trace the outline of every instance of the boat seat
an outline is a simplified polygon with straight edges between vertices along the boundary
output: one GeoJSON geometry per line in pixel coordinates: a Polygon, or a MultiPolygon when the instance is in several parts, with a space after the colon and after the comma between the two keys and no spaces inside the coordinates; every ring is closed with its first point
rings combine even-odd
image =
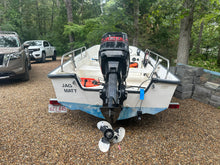
{"type": "Polygon", "coordinates": [[[129,73],[127,73],[133,76],[137,75],[138,76],[145,76],[149,77],[151,73],[152,72],[146,72],[147,70],[146,69],[138,68],[129,68],[129,73]]]}
{"type": "Polygon", "coordinates": [[[84,65],[86,66],[82,66],[78,68],[77,69],[77,73],[79,77],[85,77],[94,78],[96,79],[103,78],[103,76],[101,72],[101,70],[99,66],[88,66],[84,65]]]}
{"type": "Polygon", "coordinates": [[[78,68],[77,67],[77,71],[100,71],[101,72],[100,66],[95,66],[85,65],[83,66],[82,66],[78,68]]]}
{"type": "MultiPolygon", "coordinates": [[[[130,70],[129,69],[129,73],[127,78],[126,81],[127,86],[139,86],[142,82],[147,80],[148,79],[147,75],[145,75],[146,73],[137,72],[133,72],[130,70]]],[[[144,82],[144,86],[147,86],[150,81],[145,83],[144,82]]]]}

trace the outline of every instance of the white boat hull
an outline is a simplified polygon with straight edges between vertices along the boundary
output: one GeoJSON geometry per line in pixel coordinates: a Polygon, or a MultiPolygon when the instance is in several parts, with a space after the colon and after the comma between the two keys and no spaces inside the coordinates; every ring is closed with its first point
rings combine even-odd
{"type": "MultiPolygon", "coordinates": [[[[74,77],[73,75],[72,78],[52,78],[52,81],[55,91],[58,102],[66,107],[71,110],[81,110],[85,112],[100,118],[104,118],[99,108],[102,107],[102,101],[99,95],[99,90],[87,90],[83,89],[74,77]]],[[[127,98],[124,102],[124,106],[119,116],[118,120],[126,119],[137,116],[137,111],[142,111],[142,114],[150,114],[154,115],[168,108],[170,102],[177,85],[176,84],[162,83],[152,83],[148,90],[144,95],[144,100],[140,100],[140,92],[133,93],[129,92],[127,98]]]]}
{"type": "MultiPolygon", "coordinates": [[[[100,91],[103,87],[102,85],[88,88],[82,86],[80,80],[81,74],[80,70],[73,72],[61,72],[61,67],[59,67],[51,72],[48,76],[52,81],[53,86],[55,91],[58,102],[66,107],[71,110],[80,110],[100,118],[105,119],[100,109],[103,105],[102,99],[100,97],[100,91]]],[[[140,88],[138,87],[132,88],[131,86],[127,86],[126,90],[128,93],[127,98],[123,104],[123,108],[119,116],[118,120],[126,119],[137,116],[138,111],[140,111],[144,114],[150,114],[154,115],[168,108],[173,95],[179,81],[176,77],[169,72],[167,78],[152,78],[143,86],[144,94],[140,94],[140,88]]],[[[89,52],[96,52],[99,46],[95,46],[87,50],[89,52]]],[[[95,78],[95,72],[91,71],[84,72],[89,75],[90,73],[90,78],[95,78]]],[[[64,69],[68,70],[68,63],[72,63],[69,61],[63,65],[64,69]]],[[[127,79],[137,79],[142,76],[133,77],[131,72],[131,76],[127,79]]],[[[100,67],[96,74],[100,77],[101,76],[100,67]]],[[[165,69],[162,66],[161,73],[163,74],[165,73],[165,69]]],[[[134,85],[136,83],[131,81],[130,85],[134,85]]],[[[138,82],[139,83],[135,85],[138,86],[143,82],[138,82]]],[[[138,74],[143,75],[142,70],[138,74]]],[[[93,69],[97,69],[96,65],[93,69]]],[[[74,60],[77,61],[77,59],[74,60]]]]}

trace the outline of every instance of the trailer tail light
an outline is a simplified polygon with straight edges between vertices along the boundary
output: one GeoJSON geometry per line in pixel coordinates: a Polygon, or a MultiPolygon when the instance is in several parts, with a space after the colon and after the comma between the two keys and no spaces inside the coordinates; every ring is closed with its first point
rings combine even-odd
{"type": "Polygon", "coordinates": [[[58,99],[52,99],[54,98],[50,99],[49,103],[52,105],[56,105],[54,106],[62,105],[56,100],[58,99]]]}
{"type": "Polygon", "coordinates": [[[170,103],[168,108],[174,109],[178,109],[180,105],[178,104],[180,103],[170,103]]]}

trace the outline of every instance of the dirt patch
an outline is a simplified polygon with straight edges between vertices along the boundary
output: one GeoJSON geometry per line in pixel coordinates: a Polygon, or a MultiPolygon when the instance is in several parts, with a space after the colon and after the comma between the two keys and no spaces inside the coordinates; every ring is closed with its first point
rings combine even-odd
{"type": "Polygon", "coordinates": [[[220,110],[192,99],[180,100],[173,97],[173,101],[179,102],[181,106],[179,110],[169,109],[154,116],[148,115],[144,115],[140,122],[135,118],[118,122],[113,127],[123,126],[126,130],[126,135],[124,139],[120,144],[121,150],[115,144],[111,149],[110,155],[101,152],[98,148],[98,141],[102,137],[102,133],[95,127],[99,119],[80,111],[70,111],[66,114],[48,114],[48,108],[49,98],[55,97],[54,90],[52,86],[51,80],[47,78],[47,74],[59,65],[61,61],[48,61],[45,63],[36,63],[32,64],[32,69],[30,73],[30,81],[25,82],[9,80],[0,80],[0,164],[220,164],[220,154],[219,132],[220,110]]]}

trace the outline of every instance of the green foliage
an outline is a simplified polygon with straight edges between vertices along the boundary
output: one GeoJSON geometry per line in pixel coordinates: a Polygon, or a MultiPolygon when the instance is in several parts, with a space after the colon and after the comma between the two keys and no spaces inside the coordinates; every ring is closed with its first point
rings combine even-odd
{"type": "MultiPolygon", "coordinates": [[[[128,34],[130,46],[135,36],[134,19],[134,4],[137,0],[106,0],[103,6],[103,14],[101,11],[100,0],[72,0],[73,16],[73,24],[67,24],[67,17],[66,8],[63,0],[20,0],[4,0],[0,2],[0,26],[1,30],[9,30],[18,32],[21,37],[22,41],[37,39],[43,39],[48,40],[58,49],[58,56],[70,50],[70,46],[77,48],[85,45],[88,47],[99,43],[103,34],[110,31],[122,31],[128,34]],[[74,43],[69,43],[69,34],[74,37],[74,43]]],[[[179,35],[179,30],[180,20],[190,12],[183,7],[183,0],[139,0],[139,23],[138,46],[143,49],[149,48],[165,56],[171,60],[173,65],[176,58],[179,35]]],[[[207,53],[199,56],[196,52],[196,45],[198,41],[198,35],[200,31],[200,24],[204,20],[204,26],[200,48],[220,48],[220,28],[219,24],[220,20],[220,7],[219,0],[194,0],[195,10],[193,27],[191,35],[192,39],[190,53],[190,64],[204,67],[208,69],[219,70],[215,66],[217,57],[216,53],[207,53]]]]}
{"type": "Polygon", "coordinates": [[[217,64],[217,56],[209,56],[208,60],[204,54],[199,54],[197,57],[197,58],[190,57],[189,65],[195,66],[198,67],[202,67],[202,68],[218,72],[220,72],[220,69],[217,64]]]}
{"type": "Polygon", "coordinates": [[[217,63],[218,55],[218,50],[220,46],[220,40],[219,42],[220,34],[219,24],[220,18],[220,3],[218,0],[202,1],[198,1],[199,6],[196,7],[197,12],[195,13],[195,17],[194,24],[192,32],[192,43],[193,43],[191,51],[190,64],[196,66],[203,67],[203,68],[220,72],[220,69],[217,63]],[[197,44],[199,41],[198,33],[202,33],[201,44],[200,42],[199,49],[201,54],[198,54],[197,49],[197,44]],[[199,29],[202,21],[204,23],[203,30],[199,29]]]}
{"type": "Polygon", "coordinates": [[[141,42],[141,47],[147,47],[165,56],[173,62],[176,57],[176,55],[177,49],[179,28],[178,28],[180,20],[181,4],[182,3],[177,3],[173,1],[160,0],[155,2],[154,2],[148,10],[148,12],[143,15],[141,22],[142,23],[141,30],[144,35],[142,36],[145,36],[146,40],[145,42],[141,42]]]}
{"type": "Polygon", "coordinates": [[[110,31],[118,31],[117,27],[116,29],[114,25],[115,24],[113,24],[106,26],[106,24],[107,22],[101,17],[98,18],[90,19],[85,20],[82,25],[74,24],[69,24],[64,26],[64,32],[63,34],[67,36],[70,34],[74,34],[75,40],[73,44],[73,48],[77,48],[85,45],[87,46],[91,46],[95,44],[100,44],[102,35],[107,32],[110,31]]]}

